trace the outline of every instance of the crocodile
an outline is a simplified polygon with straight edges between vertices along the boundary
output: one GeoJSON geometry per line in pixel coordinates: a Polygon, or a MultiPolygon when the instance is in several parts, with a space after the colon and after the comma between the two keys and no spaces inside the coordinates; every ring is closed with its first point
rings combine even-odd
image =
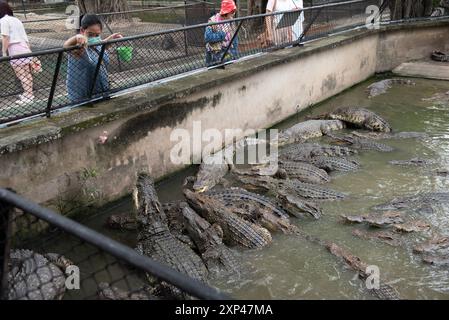
{"type": "Polygon", "coordinates": [[[341,142],[349,144],[352,148],[364,150],[373,150],[381,152],[390,152],[394,150],[392,147],[382,143],[376,142],[370,139],[360,138],[354,135],[350,135],[338,136],[329,134],[328,136],[333,139],[341,142]]]}
{"type": "Polygon", "coordinates": [[[154,300],[158,299],[150,294],[151,289],[142,289],[135,291],[126,291],[114,286],[112,286],[108,283],[104,282],[100,282],[98,286],[99,287],[98,294],[99,299],[104,300],[154,300]]]}
{"type": "Polygon", "coordinates": [[[243,168],[235,166],[232,166],[231,171],[231,172],[235,174],[245,176],[243,175],[254,176],[272,176],[276,175],[279,169],[279,167],[277,159],[277,155],[272,155],[273,159],[276,158],[276,160],[265,163],[256,164],[252,165],[248,168],[248,167],[243,168]]]}
{"type": "Polygon", "coordinates": [[[56,254],[49,254],[45,255],[37,253],[27,249],[14,249],[10,253],[8,280],[9,285],[8,300],[57,300],[62,299],[66,289],[65,282],[66,281],[65,272],[67,266],[66,263],[73,264],[61,256],[56,254]]]}
{"type": "Polygon", "coordinates": [[[360,168],[360,164],[358,161],[351,159],[336,157],[316,156],[318,157],[313,157],[305,161],[310,163],[319,168],[328,171],[326,172],[337,171],[341,171],[346,172],[358,170],[360,168]]]}
{"type": "Polygon", "coordinates": [[[232,203],[240,201],[257,203],[262,207],[266,208],[273,212],[277,216],[284,219],[288,219],[289,216],[287,212],[269,198],[255,193],[250,192],[241,188],[234,187],[220,190],[208,191],[205,194],[215,199],[232,203]]]}
{"type": "Polygon", "coordinates": [[[234,165],[234,156],[239,157],[245,150],[248,146],[262,145],[266,147],[270,142],[264,139],[246,137],[234,143],[230,144],[220,151],[204,157],[193,184],[193,190],[197,192],[204,192],[212,188],[216,185],[223,182],[224,177],[234,165]]]}
{"type": "Polygon", "coordinates": [[[309,120],[304,122],[299,123],[287,129],[280,132],[278,136],[278,145],[282,145],[290,143],[303,142],[309,139],[322,136],[326,134],[331,131],[344,129],[345,125],[342,121],[338,120],[309,120]]]}
{"type": "Polygon", "coordinates": [[[206,265],[210,273],[219,274],[223,275],[223,271],[227,273],[237,274],[240,273],[239,267],[240,265],[237,260],[233,251],[223,244],[223,229],[217,224],[212,225],[200,216],[186,204],[182,204],[182,213],[183,217],[186,221],[186,226],[190,236],[196,245],[202,258],[206,265]]]}
{"type": "Polygon", "coordinates": [[[448,177],[449,175],[449,169],[447,168],[439,168],[441,169],[436,169],[434,172],[435,175],[442,177],[448,177]]]}
{"type": "Polygon", "coordinates": [[[374,240],[383,242],[391,246],[396,246],[394,247],[400,246],[402,242],[401,241],[399,234],[389,231],[376,231],[374,232],[366,231],[358,229],[354,229],[352,232],[353,235],[360,238],[369,240],[373,239],[374,240]]]}
{"type": "Polygon", "coordinates": [[[439,105],[446,106],[449,104],[449,91],[445,92],[442,92],[434,94],[432,97],[428,98],[424,98],[421,100],[425,101],[428,101],[433,102],[439,105]]]}
{"type": "Polygon", "coordinates": [[[428,223],[418,220],[414,220],[403,223],[395,224],[394,223],[393,227],[396,231],[400,232],[404,232],[408,233],[413,232],[419,232],[426,231],[430,229],[430,225],[428,223]]]}
{"type": "Polygon", "coordinates": [[[319,156],[338,157],[352,155],[357,153],[357,151],[353,149],[347,147],[331,145],[320,144],[314,143],[303,143],[301,144],[293,144],[285,147],[279,150],[279,157],[281,160],[294,161],[305,161],[310,158],[319,156]]]}
{"type": "Polygon", "coordinates": [[[356,216],[352,216],[342,215],[342,217],[346,222],[353,223],[364,223],[374,227],[378,227],[391,226],[395,224],[399,224],[404,222],[401,212],[389,211],[386,212],[381,214],[374,213],[356,216]]]}
{"type": "Polygon", "coordinates": [[[320,207],[316,203],[309,201],[303,199],[293,194],[287,192],[281,189],[277,193],[277,198],[280,202],[283,208],[287,211],[294,216],[298,217],[302,217],[304,215],[301,213],[307,213],[316,219],[319,219],[322,215],[322,211],[320,207]]]}
{"type": "Polygon", "coordinates": [[[406,79],[386,79],[378,82],[374,83],[369,86],[368,86],[367,90],[369,94],[369,98],[371,98],[384,94],[394,85],[398,84],[403,85],[414,86],[417,84],[416,83],[410,80],[406,79]]]}
{"type": "Polygon", "coordinates": [[[335,110],[325,114],[314,117],[311,118],[315,119],[327,119],[340,120],[350,125],[360,128],[364,128],[372,131],[389,132],[393,131],[390,124],[384,119],[378,115],[371,111],[364,108],[350,107],[342,107],[335,110]]]}
{"type": "Polygon", "coordinates": [[[187,245],[196,251],[196,245],[189,236],[185,221],[182,214],[182,208],[187,204],[183,201],[172,201],[168,202],[162,204],[162,208],[165,213],[167,217],[167,221],[170,232],[179,240],[187,245]]]}
{"type": "Polygon", "coordinates": [[[258,194],[253,193],[241,188],[233,187],[231,188],[214,192],[211,196],[221,202],[232,211],[232,212],[246,220],[261,226],[272,232],[281,232],[287,234],[294,233],[295,227],[290,223],[288,215],[277,203],[275,203],[270,199],[258,194]],[[282,210],[283,215],[280,215],[273,210],[274,207],[277,210],[282,210]]]}
{"type": "Polygon", "coordinates": [[[265,228],[271,232],[280,232],[286,234],[295,234],[298,228],[292,225],[289,219],[281,218],[273,214],[273,212],[267,208],[261,207],[256,203],[240,201],[232,203],[222,201],[232,212],[246,220],[253,223],[265,228]]]}
{"type": "Polygon", "coordinates": [[[206,192],[206,194],[220,201],[234,213],[238,216],[246,220],[261,226],[272,232],[281,232],[287,234],[296,234],[300,231],[290,223],[287,212],[291,215],[297,217],[302,217],[302,213],[307,213],[318,219],[321,215],[321,210],[316,204],[290,194],[284,194],[280,191],[277,195],[277,202],[274,203],[271,199],[258,194],[253,193],[241,188],[235,187],[226,189],[206,192]],[[280,210],[284,214],[280,215],[272,209],[280,210]]]}
{"type": "Polygon", "coordinates": [[[386,203],[374,206],[373,209],[382,211],[391,210],[410,210],[423,213],[432,213],[433,211],[432,205],[440,204],[449,203],[449,193],[445,192],[432,192],[428,193],[423,193],[415,195],[396,198],[386,203]]]}
{"type": "Polygon", "coordinates": [[[438,266],[448,266],[449,264],[449,256],[444,256],[431,254],[427,254],[422,257],[423,262],[433,265],[438,266]]]}
{"type": "MultiPolygon", "coordinates": [[[[137,248],[136,249],[140,254],[148,256],[157,261],[165,264],[180,272],[185,274],[199,281],[205,282],[208,274],[206,267],[200,257],[188,246],[177,239],[170,231],[167,221],[167,217],[158,199],[153,180],[145,173],[139,173],[138,176],[136,186],[133,191],[133,199],[136,210],[136,218],[138,226],[137,248]]],[[[190,298],[184,293],[177,288],[162,282],[160,285],[167,288],[170,297],[177,298],[190,298]]],[[[147,274],[150,283],[155,282],[151,275],[147,274]]]]}
{"type": "Polygon", "coordinates": [[[262,191],[269,192],[274,190],[275,194],[277,190],[282,189],[306,199],[319,200],[336,200],[343,199],[347,196],[342,193],[320,186],[308,183],[306,183],[293,179],[282,180],[269,177],[238,177],[239,182],[243,183],[246,188],[251,188],[257,191],[262,191]]]}
{"type": "Polygon", "coordinates": [[[428,134],[424,132],[388,132],[390,133],[382,132],[375,132],[371,131],[367,132],[357,131],[352,131],[351,133],[352,135],[360,138],[376,140],[385,139],[383,140],[390,139],[420,139],[427,138],[428,134]]]}
{"type": "Polygon", "coordinates": [[[434,161],[430,160],[419,158],[411,158],[413,159],[405,160],[392,160],[388,162],[390,164],[400,166],[414,166],[419,167],[428,166],[432,164],[433,162],[434,161]]]}
{"type": "Polygon", "coordinates": [[[193,185],[193,189],[198,192],[204,192],[209,189],[213,188],[216,185],[221,182],[224,176],[229,172],[230,168],[228,163],[215,164],[205,163],[203,162],[200,166],[197,174],[196,179],[193,185]]]}
{"type": "MultiPolygon", "coordinates": [[[[366,281],[370,275],[367,270],[368,270],[369,265],[363,261],[358,257],[334,243],[326,243],[326,247],[330,253],[337,257],[341,258],[346,264],[354,270],[358,272],[359,278],[364,281],[366,281]]],[[[399,300],[400,298],[399,294],[396,289],[389,285],[383,281],[380,281],[379,288],[367,288],[367,286],[364,286],[368,292],[375,296],[379,299],[384,300],[399,300]]]]}
{"type": "Polygon", "coordinates": [[[311,164],[303,162],[285,161],[280,161],[279,166],[278,177],[286,177],[292,179],[296,179],[308,183],[322,184],[330,181],[330,177],[326,171],[315,166],[311,164]]]}
{"type": "MultiPolygon", "coordinates": [[[[303,198],[297,196],[288,191],[282,189],[278,189],[275,195],[277,200],[276,205],[283,209],[281,210],[295,217],[303,217],[303,213],[307,213],[313,216],[314,218],[319,219],[322,213],[321,208],[316,204],[312,202],[308,201],[303,198]]],[[[245,190],[240,188],[229,188],[237,193],[237,199],[242,195],[249,192],[245,190]]],[[[224,195],[219,192],[219,196],[223,197],[227,197],[226,190],[224,195]]],[[[262,197],[261,195],[257,195],[257,197],[262,197]]]]}
{"type": "Polygon", "coordinates": [[[112,214],[112,215],[108,217],[106,221],[106,225],[108,228],[120,230],[136,230],[137,228],[137,222],[134,215],[128,214],[112,214]]]}
{"type": "Polygon", "coordinates": [[[429,253],[443,249],[449,248],[449,237],[437,236],[436,236],[431,239],[422,243],[418,244],[413,247],[413,252],[418,254],[429,253]]]}
{"type": "MultiPolygon", "coordinates": [[[[181,201],[173,201],[162,204],[162,209],[165,213],[167,218],[167,223],[171,233],[179,240],[187,245],[193,249],[196,249],[195,245],[188,235],[187,230],[184,224],[184,220],[182,217],[181,201]]],[[[113,214],[107,218],[106,222],[106,226],[112,229],[130,231],[137,230],[137,223],[135,215],[131,214],[113,214]]]]}
{"type": "Polygon", "coordinates": [[[223,240],[226,245],[235,245],[247,248],[261,248],[271,243],[272,241],[271,233],[266,229],[249,222],[238,216],[228,209],[224,204],[210,196],[205,194],[192,192],[191,190],[185,189],[184,194],[189,204],[196,212],[210,223],[219,225],[223,231],[223,240]]]}

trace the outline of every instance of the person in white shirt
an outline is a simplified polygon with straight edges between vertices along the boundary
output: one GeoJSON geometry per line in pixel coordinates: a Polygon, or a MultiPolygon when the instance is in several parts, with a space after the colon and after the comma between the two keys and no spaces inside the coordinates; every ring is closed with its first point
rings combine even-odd
{"type": "MultiPolygon", "coordinates": [[[[290,43],[297,40],[301,37],[303,31],[304,13],[303,11],[299,17],[293,25],[294,26],[277,29],[276,26],[280,21],[283,15],[268,16],[266,20],[267,36],[268,36],[267,43],[272,44],[278,45],[290,43]]],[[[303,9],[303,0],[268,0],[266,8],[266,13],[271,13],[285,11],[291,11],[297,9],[303,9]]]]}
{"type": "MultiPolygon", "coordinates": [[[[13,12],[10,6],[5,1],[0,1],[0,30],[2,37],[2,52],[3,56],[13,56],[21,54],[31,53],[29,41],[22,23],[20,20],[13,16],[13,12]]],[[[16,75],[21,82],[24,92],[16,103],[21,105],[32,102],[34,98],[33,89],[33,78],[31,68],[32,58],[11,59],[11,65],[14,70],[16,75]]]]}

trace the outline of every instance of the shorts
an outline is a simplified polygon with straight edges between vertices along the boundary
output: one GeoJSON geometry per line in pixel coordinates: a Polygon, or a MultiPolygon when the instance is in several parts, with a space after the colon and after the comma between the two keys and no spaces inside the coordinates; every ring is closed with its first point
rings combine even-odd
{"type": "MultiPolygon", "coordinates": [[[[26,43],[20,42],[21,43],[16,43],[10,44],[8,48],[8,52],[9,56],[13,56],[22,54],[31,53],[31,51],[26,43]]],[[[32,57],[28,57],[26,58],[14,59],[9,62],[13,66],[21,66],[29,64],[32,62],[32,57]]]]}

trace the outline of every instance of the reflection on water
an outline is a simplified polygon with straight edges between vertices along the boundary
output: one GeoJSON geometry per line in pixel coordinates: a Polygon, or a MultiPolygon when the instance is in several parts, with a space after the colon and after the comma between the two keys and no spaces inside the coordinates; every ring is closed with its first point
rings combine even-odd
{"type": "MultiPolygon", "coordinates": [[[[389,140],[381,141],[396,148],[392,153],[362,152],[357,156],[363,168],[357,172],[345,174],[334,174],[329,187],[350,194],[349,200],[323,204],[323,217],[316,222],[309,219],[295,220],[296,224],[307,232],[342,245],[369,264],[376,265],[380,268],[381,278],[392,282],[404,299],[449,299],[449,268],[435,267],[423,264],[420,257],[412,253],[412,245],[435,234],[449,235],[449,206],[435,207],[433,213],[421,214],[412,212],[407,214],[414,218],[424,220],[433,226],[428,232],[403,235],[404,244],[400,247],[394,247],[378,242],[355,238],[351,232],[356,226],[341,224],[341,214],[355,214],[368,213],[373,205],[379,204],[398,196],[448,189],[449,178],[435,175],[433,170],[437,168],[449,168],[449,105],[430,100],[422,100],[436,94],[448,91],[448,82],[424,80],[418,80],[415,87],[396,85],[386,94],[368,100],[364,89],[375,80],[371,80],[355,87],[312,109],[296,115],[278,126],[284,128],[304,120],[307,115],[320,114],[339,106],[362,106],[372,110],[389,120],[395,131],[416,131],[429,133],[429,137],[424,139],[389,140]],[[415,158],[435,159],[436,164],[428,168],[393,166],[388,161],[415,158]]],[[[361,281],[357,280],[353,271],[346,268],[323,248],[296,237],[276,234],[272,246],[261,250],[244,251],[238,252],[246,271],[238,278],[229,278],[212,281],[213,284],[238,298],[267,299],[372,299],[363,289],[361,281]]],[[[90,220],[88,225],[132,246],[135,242],[135,235],[131,232],[117,232],[105,229],[102,224],[110,214],[131,211],[131,204],[128,199],[118,206],[90,220]]],[[[195,173],[195,167],[175,176],[157,185],[162,202],[182,198],[181,187],[184,177],[195,173]]]]}

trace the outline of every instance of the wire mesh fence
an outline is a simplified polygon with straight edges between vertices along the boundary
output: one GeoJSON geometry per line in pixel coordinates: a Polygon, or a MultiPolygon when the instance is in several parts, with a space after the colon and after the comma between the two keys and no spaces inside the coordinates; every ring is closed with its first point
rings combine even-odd
{"type": "Polygon", "coordinates": [[[209,299],[230,299],[228,297],[206,284],[204,279],[194,278],[178,271],[169,266],[151,259],[135,250],[136,239],[128,239],[127,243],[123,244],[69,219],[37,205],[5,189],[0,189],[0,299],[13,300],[105,299],[114,300],[188,299],[192,298],[209,299]]]}
{"type": "Polygon", "coordinates": [[[19,14],[23,20],[32,20],[43,14],[64,14],[66,9],[68,5],[75,5],[77,1],[73,0],[50,1],[40,0],[9,0],[7,1],[15,13],[19,14]]]}
{"type": "MultiPolygon", "coordinates": [[[[368,16],[366,7],[380,3],[376,0],[354,0],[310,7],[297,11],[279,12],[242,17],[231,20],[198,24],[163,31],[131,36],[82,47],[48,50],[34,53],[32,57],[28,55],[0,58],[0,71],[5,76],[0,79],[3,90],[0,93],[0,123],[8,123],[32,116],[41,115],[50,116],[53,111],[69,106],[75,106],[107,97],[116,92],[207,67],[222,66],[229,62],[284,47],[293,46],[334,33],[356,27],[365,26],[368,16]]],[[[192,17],[203,17],[208,11],[207,7],[202,7],[199,13],[192,13],[192,17]]],[[[111,32],[117,31],[107,24],[105,16],[103,19],[111,32]]],[[[379,14],[385,15],[385,10],[379,14]]]]}
{"type": "MultiPolygon", "coordinates": [[[[113,33],[121,33],[127,36],[158,32],[206,22],[209,17],[215,10],[215,4],[210,2],[200,2],[192,0],[188,0],[183,4],[160,7],[142,8],[118,13],[114,12],[110,13],[100,13],[96,15],[104,22],[104,34],[109,35],[113,33]]],[[[31,45],[35,51],[59,47],[61,47],[66,39],[75,34],[79,26],[80,15],[74,11],[70,16],[60,14],[58,18],[51,15],[34,15],[32,19],[27,19],[23,21],[24,26],[30,40],[31,45]]]]}

